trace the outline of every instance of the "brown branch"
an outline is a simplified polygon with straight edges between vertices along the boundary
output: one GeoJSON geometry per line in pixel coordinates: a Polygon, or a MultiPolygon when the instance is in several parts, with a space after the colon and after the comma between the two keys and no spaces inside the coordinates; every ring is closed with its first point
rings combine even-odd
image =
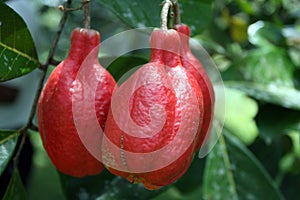
{"type": "MultiPolygon", "coordinates": [[[[54,54],[63,29],[67,19],[68,13],[64,12],[62,17],[60,21],[59,27],[52,44],[45,64],[40,66],[40,69],[42,69],[42,75],[38,85],[38,89],[35,96],[34,100],[28,120],[26,125],[21,129],[19,131],[22,138],[16,153],[13,160],[14,160],[14,167],[16,168],[18,165],[20,154],[22,150],[26,140],[27,134],[28,129],[36,130],[36,128],[33,124],[32,122],[36,111],[37,103],[38,105],[38,100],[42,90],[44,81],[46,76],[47,70],[50,64],[52,64],[54,60],[54,54]]],[[[70,7],[72,0],[67,0],[65,7],[68,8],[70,7]]]]}

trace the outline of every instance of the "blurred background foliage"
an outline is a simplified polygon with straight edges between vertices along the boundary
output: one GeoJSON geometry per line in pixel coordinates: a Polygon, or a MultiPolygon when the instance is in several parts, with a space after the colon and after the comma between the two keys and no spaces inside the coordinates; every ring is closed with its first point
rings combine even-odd
{"type": "MultiPolygon", "coordinates": [[[[11,44],[5,35],[5,23],[10,19],[26,30],[19,36],[28,38],[26,46],[35,46],[30,50],[15,46],[13,48],[29,54],[34,63],[25,69],[14,64],[12,69],[5,69],[7,61],[17,55],[0,53],[0,98],[0,173],[0,195],[7,199],[22,199],[26,196],[30,199],[172,199],[273,199],[284,199],[295,200],[299,198],[300,170],[300,0],[259,0],[255,1],[245,0],[179,0],[183,22],[190,25],[193,41],[203,46],[216,64],[224,82],[226,102],[226,115],[223,133],[215,147],[205,158],[199,159],[196,155],[187,173],[175,183],[158,191],[147,191],[140,185],[133,185],[122,179],[113,176],[106,171],[97,176],[78,179],[63,175],[55,170],[44,150],[38,132],[31,131],[21,156],[19,171],[13,168],[12,161],[13,153],[19,144],[17,131],[4,131],[20,129],[26,123],[41,72],[36,69],[37,60],[41,63],[45,62],[62,14],[57,7],[65,2],[60,0],[9,0],[0,4],[0,51],[11,44]],[[21,19],[4,16],[4,12],[11,14],[19,13],[27,25],[21,23],[21,19]],[[30,30],[33,42],[26,31],[30,30]]],[[[102,41],[122,31],[142,27],[158,27],[160,22],[160,0],[118,0],[114,1],[102,0],[91,0],[92,27],[100,32],[102,41]]],[[[82,10],[70,13],[54,58],[59,61],[66,57],[69,46],[69,37],[72,30],[82,24],[82,10]]],[[[147,62],[147,51],[122,56],[108,68],[116,79],[133,67],[147,62]],[[120,66],[126,67],[120,71],[120,66]]],[[[80,0],[73,0],[72,7],[80,6],[80,0]]],[[[100,59],[104,61],[107,57],[104,52],[100,59]]],[[[124,45],[125,49],[128,44],[124,40],[124,45]]]]}

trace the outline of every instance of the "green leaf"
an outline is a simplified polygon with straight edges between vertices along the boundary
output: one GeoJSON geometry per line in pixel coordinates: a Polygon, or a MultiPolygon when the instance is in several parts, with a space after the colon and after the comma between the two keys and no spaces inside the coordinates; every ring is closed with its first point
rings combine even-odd
{"type": "Polygon", "coordinates": [[[169,189],[158,196],[150,200],[164,200],[168,199],[177,200],[186,199],[186,194],[183,198],[183,195],[174,187],[170,187],[169,189]]]}
{"type": "Polygon", "coordinates": [[[242,58],[237,60],[227,71],[223,73],[222,77],[226,80],[245,80],[256,83],[261,84],[269,84],[273,83],[282,86],[293,87],[293,74],[295,70],[295,66],[289,58],[288,54],[285,49],[274,47],[268,48],[261,48],[249,51],[247,55],[242,58]]]}
{"type": "Polygon", "coordinates": [[[228,88],[229,87],[235,88],[241,90],[247,94],[259,100],[282,106],[286,108],[294,109],[296,110],[300,110],[300,91],[294,88],[281,85],[273,84],[269,84],[253,83],[245,81],[226,81],[225,84],[228,88]]]}
{"type": "Polygon", "coordinates": [[[289,136],[291,139],[293,143],[293,152],[300,160],[300,136],[299,134],[300,132],[298,132],[294,131],[290,132],[289,136]]]}
{"type": "Polygon", "coordinates": [[[5,194],[3,198],[3,200],[23,200],[27,199],[27,197],[26,192],[21,179],[20,176],[18,169],[15,169],[12,176],[5,194]]]}
{"type": "MultiPolygon", "coordinates": [[[[108,67],[107,69],[115,79],[115,80],[120,81],[120,78],[127,72],[136,67],[138,68],[140,66],[148,62],[147,61],[145,58],[137,56],[133,56],[129,55],[131,56],[123,56],[119,57],[112,62],[108,67]]],[[[101,63],[111,62],[112,57],[102,57],[101,59],[101,63]]],[[[126,74],[126,77],[130,75],[131,73],[127,74],[129,75],[126,74]]],[[[124,78],[125,77],[121,78],[124,79],[124,78]]]]}
{"type": "Polygon", "coordinates": [[[242,92],[234,89],[226,88],[225,93],[226,100],[225,109],[226,112],[225,117],[225,127],[238,137],[242,141],[247,145],[251,144],[255,140],[258,135],[258,129],[254,120],[254,118],[258,111],[258,107],[256,102],[252,99],[248,97],[242,92]]]}
{"type": "Polygon", "coordinates": [[[259,21],[252,24],[250,25],[248,29],[249,41],[253,44],[259,46],[265,47],[266,45],[268,46],[273,44],[274,45],[281,45],[285,43],[285,40],[282,34],[280,29],[274,24],[270,22],[263,21],[259,21]]]}
{"type": "Polygon", "coordinates": [[[11,8],[1,1],[0,4],[0,68],[0,82],[12,79],[23,75],[30,72],[39,66],[39,64],[35,47],[30,33],[25,23],[21,17],[11,8]]]}
{"type": "Polygon", "coordinates": [[[110,174],[107,170],[103,170],[99,175],[83,177],[84,178],[77,178],[62,174],[62,173],[58,172],[60,176],[62,187],[67,198],[68,199],[74,199],[72,200],[81,199],[94,199],[105,191],[105,189],[109,183],[110,182],[111,182],[114,177],[112,174],[110,174]]]}
{"type": "Polygon", "coordinates": [[[281,107],[268,104],[266,105],[261,107],[256,119],[258,127],[260,131],[260,134],[265,141],[269,144],[270,144],[272,140],[273,140],[276,136],[277,138],[289,133],[292,130],[300,132],[300,112],[295,110],[292,110],[281,107]]]}
{"type": "Polygon", "coordinates": [[[201,159],[198,157],[198,153],[197,151],[190,166],[186,173],[179,179],[174,183],[174,187],[175,185],[180,191],[181,192],[185,194],[191,193],[193,191],[198,190],[202,191],[202,184],[203,174],[205,163],[205,158],[201,159]]]}
{"type": "Polygon", "coordinates": [[[300,92],[294,86],[293,76],[296,68],[290,59],[285,49],[274,47],[276,46],[269,46],[249,51],[249,53],[244,57],[235,62],[229,69],[222,74],[222,77],[225,81],[226,86],[236,88],[257,99],[282,106],[287,108],[300,109],[300,92]]]}
{"type": "MultiPolygon", "coordinates": [[[[104,0],[98,0],[96,1],[102,4],[108,8],[118,17],[126,24],[133,28],[144,27],[156,27],[160,26],[160,18],[161,6],[162,0],[141,1],[121,0],[116,1],[104,0]]],[[[198,34],[204,31],[208,26],[210,22],[212,15],[212,1],[210,0],[201,1],[195,0],[183,1],[179,1],[180,5],[182,22],[190,25],[192,34],[198,34]],[[198,20],[202,18],[204,20],[198,20]]]]}
{"type": "Polygon", "coordinates": [[[206,30],[209,26],[212,19],[212,5],[213,1],[209,0],[200,0],[202,1],[196,0],[181,0],[183,1],[179,1],[181,12],[181,17],[182,23],[184,23],[190,26],[191,31],[191,35],[194,35],[199,34],[206,30]],[[201,19],[203,20],[198,20],[201,19]]]}
{"type": "Polygon", "coordinates": [[[291,200],[298,200],[299,198],[299,193],[300,177],[300,173],[294,175],[290,174],[285,175],[284,180],[283,180],[281,185],[282,191],[283,191],[286,198],[286,199],[291,200]]]}
{"type": "Polygon", "coordinates": [[[15,131],[6,131],[0,130],[0,175],[2,174],[6,167],[13,153],[16,146],[18,135],[19,133],[15,131]]]}
{"type": "Polygon", "coordinates": [[[216,199],[214,200],[223,199],[228,199],[237,200],[238,196],[236,187],[236,183],[234,179],[233,172],[231,168],[231,165],[229,157],[224,138],[221,136],[218,143],[214,146],[213,150],[209,153],[206,164],[204,174],[204,199],[216,199]]]}
{"type": "Polygon", "coordinates": [[[169,187],[167,186],[162,188],[158,190],[151,191],[146,189],[140,184],[133,184],[122,178],[118,177],[116,177],[108,186],[106,191],[102,195],[97,198],[97,200],[122,200],[126,199],[147,200],[153,198],[157,196],[168,189],[169,187]]]}
{"type": "Polygon", "coordinates": [[[146,190],[141,184],[133,184],[122,178],[114,176],[106,170],[103,170],[99,175],[80,178],[76,178],[59,173],[60,175],[62,186],[65,193],[67,199],[85,199],[112,200],[135,199],[143,200],[143,199],[147,200],[153,198],[157,196],[168,189],[168,187],[153,191],[146,190]]]}
{"type": "Polygon", "coordinates": [[[280,135],[282,136],[278,137],[274,137],[270,143],[266,143],[266,142],[262,137],[258,137],[255,141],[249,148],[251,151],[268,172],[272,178],[274,178],[278,184],[278,179],[280,175],[278,163],[280,162],[281,158],[285,153],[290,151],[292,145],[290,141],[287,136],[280,135]]]}
{"type": "Polygon", "coordinates": [[[238,140],[231,134],[226,133],[225,136],[221,136],[219,141],[208,156],[205,170],[204,187],[205,199],[237,199],[241,200],[246,199],[255,199],[260,200],[270,199],[274,200],[279,199],[284,199],[282,195],[267,172],[248,149],[238,140]]]}

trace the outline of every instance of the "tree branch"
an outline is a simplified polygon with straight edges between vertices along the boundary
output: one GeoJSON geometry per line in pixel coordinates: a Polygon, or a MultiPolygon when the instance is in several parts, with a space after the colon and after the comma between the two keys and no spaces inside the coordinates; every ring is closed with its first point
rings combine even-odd
{"type": "MultiPolygon", "coordinates": [[[[64,12],[59,24],[59,27],[54,40],[52,44],[45,64],[40,66],[40,69],[42,69],[42,75],[38,85],[38,89],[35,96],[34,100],[28,120],[26,125],[21,129],[19,131],[22,138],[16,153],[13,160],[14,160],[14,167],[16,168],[18,165],[20,154],[23,148],[27,134],[28,129],[32,129],[34,130],[36,129],[32,122],[35,114],[38,101],[40,95],[43,87],[43,85],[49,65],[53,64],[54,58],[54,54],[59,40],[63,29],[67,19],[68,13],[69,12],[64,12]]],[[[72,0],[67,0],[67,1],[65,5],[66,8],[70,8],[72,0]]]]}

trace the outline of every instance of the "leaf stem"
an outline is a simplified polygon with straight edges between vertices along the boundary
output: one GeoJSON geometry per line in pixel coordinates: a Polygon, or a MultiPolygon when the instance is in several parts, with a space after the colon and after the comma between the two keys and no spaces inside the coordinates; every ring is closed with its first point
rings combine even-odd
{"type": "MultiPolygon", "coordinates": [[[[42,75],[39,82],[38,87],[31,110],[27,123],[23,128],[19,130],[21,137],[22,137],[16,153],[13,160],[14,160],[14,167],[17,168],[19,160],[20,154],[22,150],[26,140],[27,134],[28,129],[31,129],[36,130],[36,126],[32,123],[36,110],[36,109],[38,102],[39,97],[41,93],[48,68],[54,61],[53,57],[60,37],[68,16],[68,12],[64,12],[59,24],[59,27],[54,40],[52,44],[45,64],[39,66],[42,71],[42,75]]],[[[67,0],[66,5],[65,5],[67,10],[70,6],[72,2],[72,0],[67,0]]]]}

